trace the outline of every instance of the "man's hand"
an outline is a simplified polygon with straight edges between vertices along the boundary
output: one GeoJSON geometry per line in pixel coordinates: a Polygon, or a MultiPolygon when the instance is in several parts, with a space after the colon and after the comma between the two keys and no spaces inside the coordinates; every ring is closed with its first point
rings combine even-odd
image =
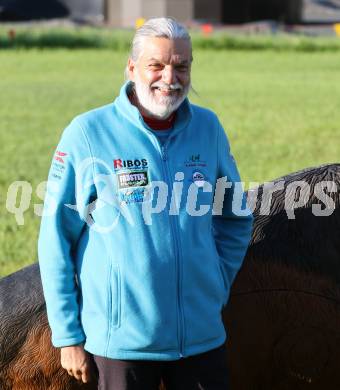
{"type": "Polygon", "coordinates": [[[69,346],[61,348],[61,366],[66,369],[69,375],[74,376],[78,380],[82,380],[82,382],[86,383],[91,380],[93,374],[91,361],[88,352],[84,350],[82,343],[77,345],[69,346]]]}

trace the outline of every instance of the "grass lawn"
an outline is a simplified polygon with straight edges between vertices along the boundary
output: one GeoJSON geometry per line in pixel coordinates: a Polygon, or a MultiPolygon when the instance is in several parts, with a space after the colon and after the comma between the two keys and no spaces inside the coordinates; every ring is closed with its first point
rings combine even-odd
{"type": "MultiPolygon", "coordinates": [[[[234,156],[238,163],[242,179],[247,182],[269,180],[293,171],[323,163],[339,161],[340,145],[340,52],[311,53],[260,51],[195,51],[192,80],[197,95],[191,94],[191,101],[210,108],[217,113],[229,136],[234,156]]],[[[36,194],[37,185],[46,179],[52,155],[62,130],[76,114],[109,102],[116,96],[123,81],[123,71],[127,54],[123,52],[90,49],[78,50],[37,50],[0,50],[0,141],[2,146],[0,180],[0,210],[1,214],[0,239],[0,276],[6,275],[37,260],[36,244],[40,219],[34,212],[34,204],[41,204],[42,200],[36,194]],[[32,189],[31,199],[27,198],[27,210],[23,215],[24,225],[17,225],[14,214],[6,209],[7,192],[11,183],[18,180],[30,182],[32,189]]],[[[21,201],[19,196],[16,205],[21,201]]]]}

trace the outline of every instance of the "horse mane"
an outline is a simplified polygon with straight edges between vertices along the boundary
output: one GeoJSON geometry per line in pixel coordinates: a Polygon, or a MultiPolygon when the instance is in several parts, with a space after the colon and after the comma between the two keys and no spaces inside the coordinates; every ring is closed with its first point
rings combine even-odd
{"type": "Polygon", "coordinates": [[[306,169],[275,179],[270,183],[275,184],[282,181],[284,188],[273,193],[271,207],[262,204],[267,201],[265,193],[265,184],[247,192],[248,202],[255,204],[254,214],[254,227],[251,241],[247,254],[248,260],[267,262],[279,262],[330,277],[340,283],[340,164],[327,164],[306,169]],[[326,207],[325,203],[315,196],[315,189],[318,184],[326,181],[334,183],[331,192],[324,188],[324,193],[333,201],[332,209],[329,209],[330,215],[318,216],[313,213],[313,205],[320,205],[323,211],[326,207]],[[293,210],[295,219],[288,218],[286,208],[290,208],[292,204],[300,196],[307,196],[304,205],[293,210]],[[289,191],[289,185],[297,181],[303,181],[310,186],[310,191],[303,194],[302,190],[289,191]],[[261,205],[269,211],[266,216],[261,214],[261,205]],[[257,194],[257,200],[253,200],[257,194]]]}

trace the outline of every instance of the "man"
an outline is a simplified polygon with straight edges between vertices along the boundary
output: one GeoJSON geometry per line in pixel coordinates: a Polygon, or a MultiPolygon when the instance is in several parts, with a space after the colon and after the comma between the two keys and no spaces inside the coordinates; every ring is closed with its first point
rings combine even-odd
{"type": "Polygon", "coordinates": [[[156,18],[148,21],[136,33],[126,71],[129,81],[124,84],[117,99],[113,103],[77,116],[63,132],[50,170],[38,245],[40,267],[53,345],[61,348],[61,364],[75,379],[89,381],[93,363],[99,374],[99,390],[157,389],[162,378],[167,389],[194,389],[217,390],[227,389],[225,354],[226,335],[220,311],[228,300],[230,287],[241,264],[251,236],[252,216],[248,211],[236,212],[233,202],[245,205],[243,191],[237,202],[239,175],[224,131],[215,114],[188,101],[192,56],[191,41],[186,29],[172,18],[156,18]]]}

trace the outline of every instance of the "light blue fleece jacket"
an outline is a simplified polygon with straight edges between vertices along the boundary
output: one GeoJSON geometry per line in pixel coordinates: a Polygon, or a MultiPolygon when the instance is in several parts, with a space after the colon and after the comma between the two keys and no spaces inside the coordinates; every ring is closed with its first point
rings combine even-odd
{"type": "MultiPolygon", "coordinates": [[[[253,219],[249,212],[237,213],[231,205],[240,177],[223,128],[213,112],[192,104],[186,99],[178,109],[174,126],[163,145],[145,123],[136,107],[131,104],[127,96],[127,82],[113,103],[82,114],[73,119],[63,132],[53,158],[49,173],[38,242],[38,255],[49,324],[52,331],[52,342],[55,347],[68,346],[83,342],[86,350],[93,354],[118,359],[173,360],[207,351],[221,345],[227,337],[220,312],[228,300],[230,287],[241,265],[250,239],[253,219]],[[232,184],[224,193],[224,203],[219,212],[212,212],[216,180],[223,177],[232,184]]],[[[245,207],[245,199],[242,191],[241,202],[245,207]]]]}

